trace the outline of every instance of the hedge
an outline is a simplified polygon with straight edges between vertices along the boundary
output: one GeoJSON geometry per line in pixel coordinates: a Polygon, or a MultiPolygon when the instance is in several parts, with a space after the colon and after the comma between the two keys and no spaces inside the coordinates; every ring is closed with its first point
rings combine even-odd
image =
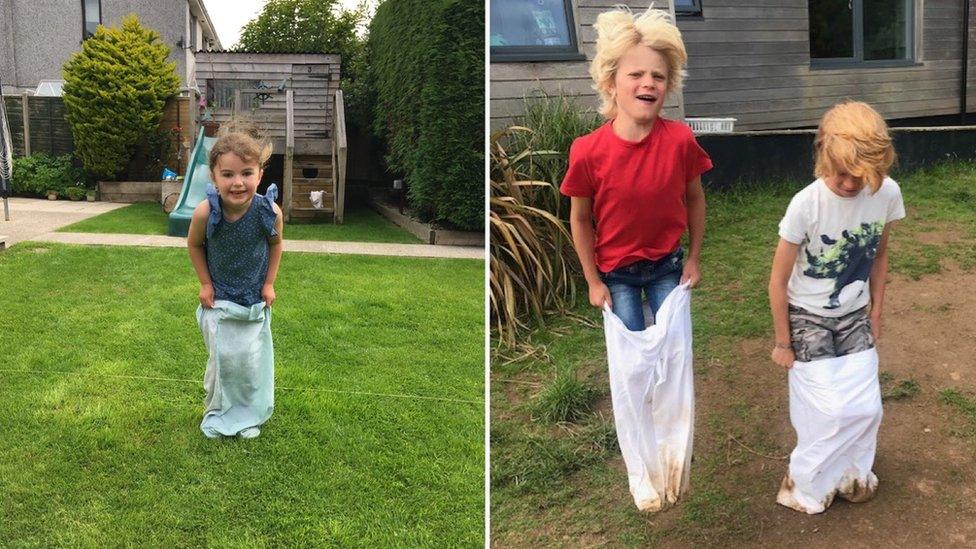
{"type": "Polygon", "coordinates": [[[484,221],[484,116],[485,100],[484,75],[484,4],[474,0],[388,0],[379,7],[370,25],[368,48],[371,92],[374,98],[374,132],[386,141],[388,148],[387,162],[392,170],[404,174],[409,185],[408,200],[423,220],[449,223],[463,229],[482,230],[484,221]]]}

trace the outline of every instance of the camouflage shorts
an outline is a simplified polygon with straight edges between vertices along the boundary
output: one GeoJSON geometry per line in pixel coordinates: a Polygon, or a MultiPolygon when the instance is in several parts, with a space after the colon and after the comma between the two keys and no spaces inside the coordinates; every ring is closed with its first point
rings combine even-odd
{"type": "Polygon", "coordinates": [[[821,316],[790,304],[789,315],[792,347],[797,361],[806,362],[814,360],[848,355],[869,349],[874,347],[870,321],[865,308],[840,317],[834,318],[821,316]]]}

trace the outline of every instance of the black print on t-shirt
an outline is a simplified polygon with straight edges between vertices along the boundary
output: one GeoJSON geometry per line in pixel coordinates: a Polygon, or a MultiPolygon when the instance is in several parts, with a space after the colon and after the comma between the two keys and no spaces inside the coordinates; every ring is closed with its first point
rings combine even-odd
{"type": "MultiPolygon", "coordinates": [[[[839,298],[843,289],[851,283],[867,281],[877,252],[884,226],[883,220],[870,223],[861,223],[860,227],[851,231],[844,230],[838,240],[831,239],[828,235],[821,235],[820,240],[829,247],[823,249],[819,255],[812,255],[809,245],[805,250],[809,266],[803,274],[818,279],[835,279],[834,289],[824,309],[834,309],[840,306],[839,298]]],[[[863,284],[858,295],[863,292],[863,284]]]]}

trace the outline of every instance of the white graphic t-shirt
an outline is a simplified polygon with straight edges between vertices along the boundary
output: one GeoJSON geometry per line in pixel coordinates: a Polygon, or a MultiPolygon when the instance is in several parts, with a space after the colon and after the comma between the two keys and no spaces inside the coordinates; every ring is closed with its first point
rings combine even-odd
{"type": "Polygon", "coordinates": [[[906,216],[899,186],[893,179],[885,178],[879,190],[873,196],[867,184],[858,196],[847,198],[833,193],[822,179],[818,179],[796,194],[791,201],[779,226],[779,237],[801,246],[788,285],[788,303],[825,317],[839,317],[866,306],[870,299],[869,276],[885,225],[906,216]]]}

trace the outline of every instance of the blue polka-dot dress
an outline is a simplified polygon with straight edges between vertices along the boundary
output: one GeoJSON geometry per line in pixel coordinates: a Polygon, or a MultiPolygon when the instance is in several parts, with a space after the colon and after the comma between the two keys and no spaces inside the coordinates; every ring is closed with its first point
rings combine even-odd
{"type": "Polygon", "coordinates": [[[215,292],[215,300],[227,300],[246,307],[262,301],[261,290],[267,275],[269,260],[269,238],[278,234],[275,228],[276,216],[273,206],[277,193],[277,187],[272,184],[264,196],[255,194],[248,210],[240,219],[230,222],[224,219],[218,193],[212,185],[207,188],[207,199],[210,205],[210,215],[207,223],[205,244],[207,264],[215,292]]]}
{"type": "Polygon", "coordinates": [[[238,220],[230,222],[224,219],[218,194],[212,186],[206,191],[211,210],[207,225],[205,245],[208,267],[215,291],[215,307],[209,308],[197,307],[197,318],[209,355],[203,386],[207,392],[204,417],[200,427],[206,437],[232,436],[259,428],[272,416],[274,403],[274,352],[270,329],[271,311],[264,305],[260,292],[267,275],[269,260],[269,238],[277,234],[275,227],[276,216],[273,207],[278,188],[272,185],[265,196],[255,195],[247,212],[238,220]]]}

